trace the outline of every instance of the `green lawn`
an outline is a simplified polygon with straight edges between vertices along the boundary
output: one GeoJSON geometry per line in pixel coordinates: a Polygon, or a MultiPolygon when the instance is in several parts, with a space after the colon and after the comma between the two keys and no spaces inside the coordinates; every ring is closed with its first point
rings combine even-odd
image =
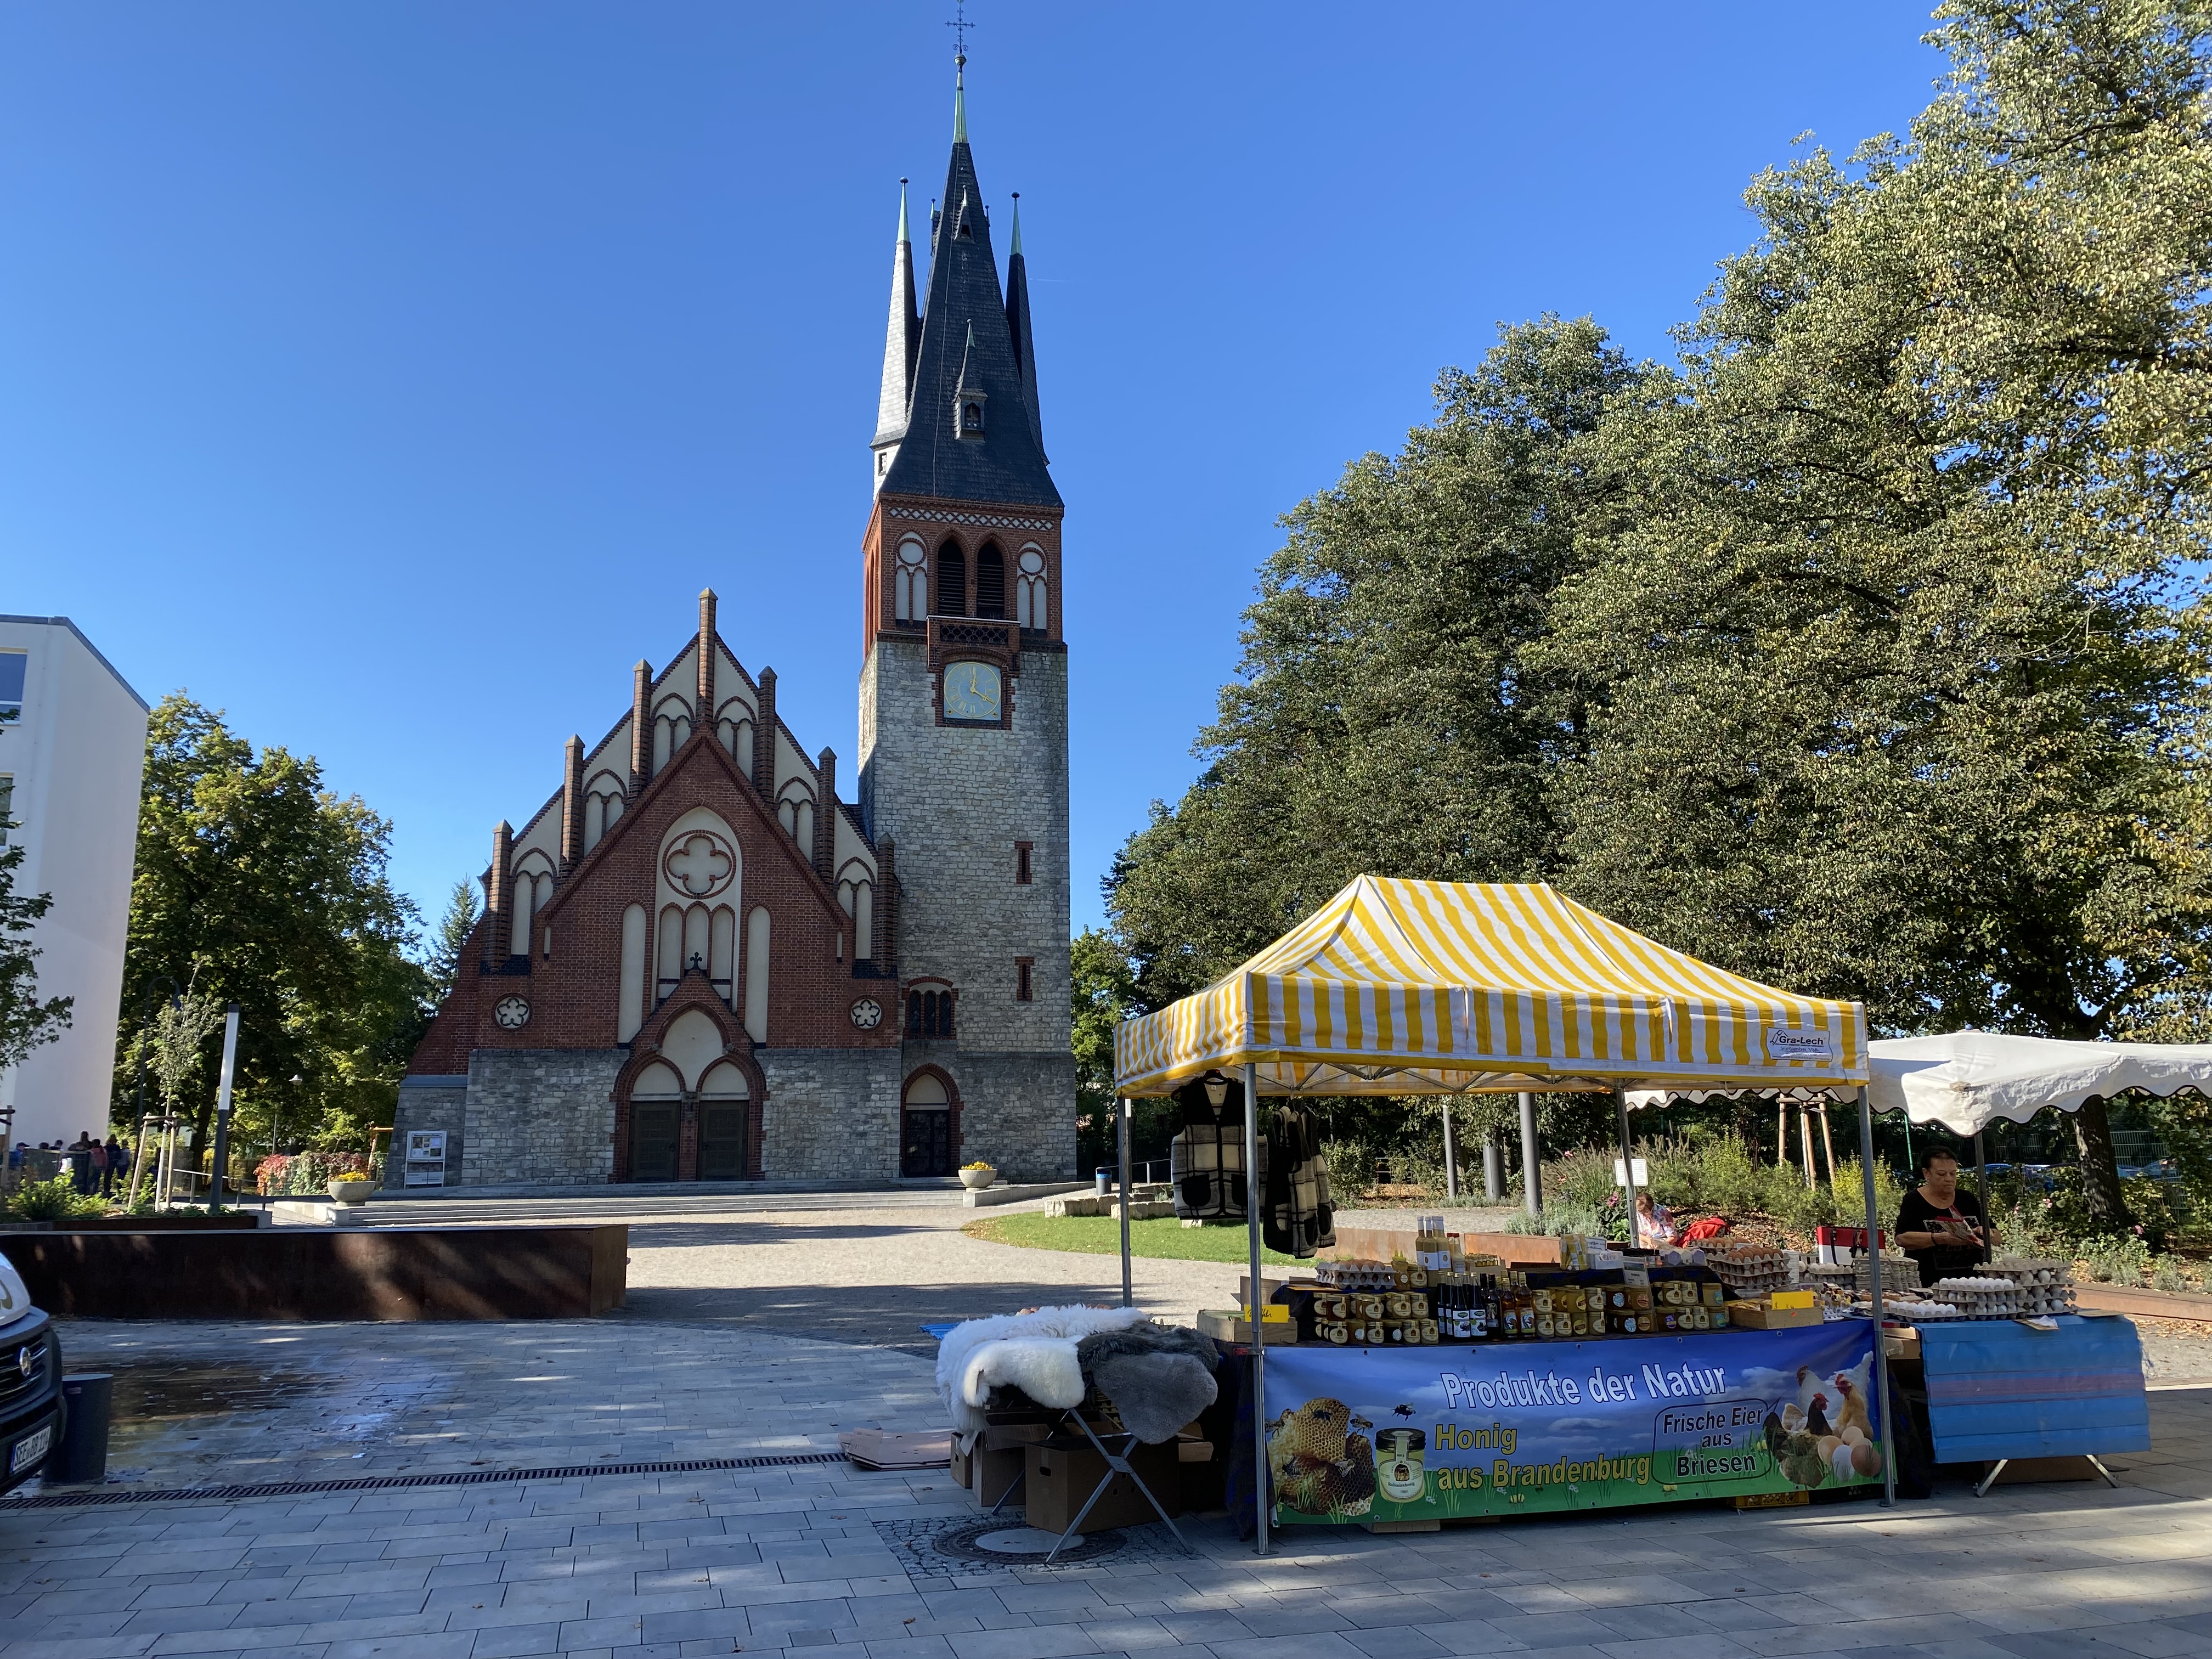
{"type": "MultiPolygon", "coordinates": [[[[975,1220],[962,1230],[969,1236],[1009,1245],[1071,1252],[1118,1255],[1120,1249],[1120,1221],[1115,1217],[1052,1217],[1038,1212],[1024,1212],[975,1220]]],[[[1130,1230],[1133,1256],[1243,1263],[1249,1261],[1248,1234],[1243,1224],[1186,1228],[1171,1218],[1132,1222],[1130,1230]]],[[[1273,1265],[1292,1264],[1296,1259],[1263,1248],[1263,1261],[1273,1265]]]]}

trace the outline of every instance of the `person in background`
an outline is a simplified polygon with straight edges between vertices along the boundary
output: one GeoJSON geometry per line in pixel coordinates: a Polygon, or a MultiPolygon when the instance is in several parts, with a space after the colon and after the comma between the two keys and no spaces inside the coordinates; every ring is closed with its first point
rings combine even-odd
{"type": "Polygon", "coordinates": [[[90,1185],[87,1190],[105,1197],[110,1189],[106,1145],[98,1137],[88,1137],[88,1156],[90,1167],[90,1185]]]}
{"type": "Polygon", "coordinates": [[[112,1196],[118,1188],[123,1184],[130,1166],[130,1154],[112,1130],[106,1145],[106,1183],[103,1189],[103,1195],[112,1196]]]}
{"type": "Polygon", "coordinates": [[[1635,1204],[1635,1231],[1638,1245],[1646,1248],[1663,1248],[1676,1242],[1677,1233],[1669,1208],[1657,1204],[1648,1190],[1638,1190],[1635,1204]]]}
{"type": "Polygon", "coordinates": [[[1926,1152],[1921,1160],[1921,1184],[1904,1195],[1895,1227],[1898,1245],[1918,1267],[1923,1287],[1931,1286],[1942,1278],[1974,1274],[1984,1260],[1984,1242],[1995,1237],[1978,1195],[1958,1189],[1959,1163],[1953,1152],[1939,1147],[1926,1152]]]}
{"type": "Polygon", "coordinates": [[[80,1195],[89,1194],[94,1189],[93,1169],[89,1150],[91,1143],[88,1131],[81,1131],[78,1140],[66,1149],[73,1190],[80,1195]]]}

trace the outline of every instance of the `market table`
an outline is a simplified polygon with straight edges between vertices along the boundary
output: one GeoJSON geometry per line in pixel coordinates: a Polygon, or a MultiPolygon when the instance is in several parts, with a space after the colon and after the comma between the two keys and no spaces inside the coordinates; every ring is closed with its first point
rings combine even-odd
{"type": "MultiPolygon", "coordinates": [[[[1273,1525],[1358,1524],[1381,1530],[1424,1528],[1449,1520],[1727,1498],[1773,1497],[1881,1486],[1871,1321],[1854,1317],[1793,1328],[1568,1340],[1504,1341],[1384,1348],[1304,1345],[1268,1348],[1264,1375],[1273,1525]]],[[[1249,1405],[1241,1385],[1249,1364],[1241,1353],[1216,1375],[1240,1393],[1230,1479],[1231,1511],[1250,1504],[1249,1405]]]]}
{"type": "Polygon", "coordinates": [[[1918,1326],[1933,1453],[1938,1463],[1988,1462],[1996,1464],[1977,1491],[1986,1491],[2005,1461],[2149,1450],[2148,1413],[2138,1333],[2130,1321],[2117,1316],[2060,1316],[2048,1332],[2012,1321],[1924,1322],[1918,1326]]]}

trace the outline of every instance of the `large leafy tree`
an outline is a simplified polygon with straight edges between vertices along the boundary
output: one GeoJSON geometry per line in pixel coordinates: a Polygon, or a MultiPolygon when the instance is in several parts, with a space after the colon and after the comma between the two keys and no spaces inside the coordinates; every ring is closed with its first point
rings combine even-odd
{"type": "MultiPolygon", "coordinates": [[[[2212,145],[2205,121],[2203,15],[2195,7],[1973,1],[1939,13],[1955,76],[1905,141],[1875,140],[1845,163],[1816,152],[1753,185],[1760,241],[1730,262],[1685,339],[1677,398],[1609,423],[1603,441],[1638,459],[1633,522],[1563,587],[1540,659],[1579,672],[1593,739],[1561,784],[1570,879],[1583,897],[1695,951],[1805,990],[1862,998],[1891,1030],[1984,1025],[2078,1038],[2202,1024],[2212,904],[2198,717],[2209,658],[2189,563],[2203,555],[2201,482],[2212,455],[2212,370],[2203,302],[2212,260],[2212,145]]],[[[2094,1215],[2108,1225],[2124,1218],[2102,1103],[2077,1118],[2094,1215]]]]}
{"type": "MultiPolygon", "coordinates": [[[[1129,842],[1109,885],[1115,921],[1148,1004],[1189,990],[1304,915],[1354,870],[1494,879],[1540,875],[1676,945],[1797,988],[1861,999],[1892,1031],[1984,1024],[2069,1036],[2201,1036],[2212,1030],[2212,846],[2202,763],[2203,483],[2212,457],[2212,156],[2206,0],[1956,0],[1936,15],[1954,73],[1909,132],[1838,158],[1816,149],[1752,185],[1758,243],[1726,264],[1668,371],[1632,371],[1588,324],[1511,329],[1480,372],[1445,380],[1437,422],[1300,508],[1248,617],[1244,670],[1201,742],[1206,775],[1129,842]]],[[[2104,1112],[2094,1103],[2077,1120],[2093,1212],[2107,1226],[2124,1220],[2104,1112]]]]}
{"type": "MultiPolygon", "coordinates": [[[[162,975],[195,982],[201,994],[242,1006],[234,1137],[245,1146],[264,1143],[276,1123],[288,1140],[312,1138],[362,1145],[369,1124],[390,1122],[398,1079],[428,1014],[429,975],[410,957],[416,915],[386,874],[390,825],[356,798],[340,798],[324,787],[319,763],[274,746],[259,750],[229,730],[222,716],[179,693],[164,699],[151,716],[126,963],[125,1009],[136,1012],[162,975]]],[[[201,1097],[191,1115],[196,1145],[207,1137],[213,1100],[201,1097]]]]}

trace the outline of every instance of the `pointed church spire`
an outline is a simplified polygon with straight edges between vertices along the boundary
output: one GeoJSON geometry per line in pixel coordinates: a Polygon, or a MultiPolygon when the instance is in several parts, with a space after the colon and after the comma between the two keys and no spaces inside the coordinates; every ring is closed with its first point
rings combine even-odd
{"type": "Polygon", "coordinates": [[[963,51],[957,56],[955,130],[940,216],[933,222],[930,265],[908,398],[896,440],[878,442],[878,494],[1044,507],[1057,513],[1063,506],[1042,454],[1034,399],[1025,266],[1016,258],[1008,272],[1012,292],[1002,288],[966,127],[963,51]]]}
{"type": "Polygon", "coordinates": [[[1024,256],[1023,251],[1018,206],[1019,192],[1012,194],[1013,213],[1010,256],[1006,276],[1006,314],[1016,364],[1019,375],[1031,438],[1040,455],[1045,459],[1041,428],[1041,410],[1036,381],[1024,256]]]}
{"type": "Polygon", "coordinates": [[[886,339],[879,396],[878,424],[872,446],[876,455],[874,478],[879,487],[885,476],[896,446],[907,429],[915,355],[920,343],[921,325],[917,312],[906,193],[907,179],[902,178],[886,339]]]}

